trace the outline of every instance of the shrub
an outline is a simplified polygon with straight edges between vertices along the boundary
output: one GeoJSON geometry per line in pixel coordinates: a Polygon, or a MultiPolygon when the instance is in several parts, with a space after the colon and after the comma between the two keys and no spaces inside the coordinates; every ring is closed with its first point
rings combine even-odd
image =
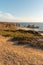
{"type": "Polygon", "coordinates": [[[9,34],[5,34],[1,36],[7,37],[11,36],[9,34]]]}
{"type": "Polygon", "coordinates": [[[22,41],[19,41],[18,44],[21,45],[29,44],[29,41],[24,41],[26,40],[22,41]]]}

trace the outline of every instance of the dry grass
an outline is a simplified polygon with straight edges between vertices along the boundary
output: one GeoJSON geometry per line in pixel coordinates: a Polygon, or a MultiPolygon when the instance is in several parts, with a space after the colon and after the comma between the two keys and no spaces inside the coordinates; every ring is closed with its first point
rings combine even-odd
{"type": "Polygon", "coordinates": [[[6,37],[0,36],[0,65],[43,65],[43,50],[36,49],[32,48],[27,45],[28,46],[23,45],[25,46],[18,45],[14,45],[15,43],[16,42],[7,41],[12,37],[6,37]]]}

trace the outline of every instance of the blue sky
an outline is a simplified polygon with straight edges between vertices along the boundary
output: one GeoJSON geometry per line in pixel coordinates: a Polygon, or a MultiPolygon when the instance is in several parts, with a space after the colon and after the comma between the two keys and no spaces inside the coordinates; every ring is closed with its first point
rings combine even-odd
{"type": "Polygon", "coordinates": [[[30,22],[41,22],[42,21],[43,23],[43,0],[0,0],[0,21],[12,21],[16,22],[14,21],[21,22],[19,21],[23,22],[27,22],[25,21],[30,22]]]}

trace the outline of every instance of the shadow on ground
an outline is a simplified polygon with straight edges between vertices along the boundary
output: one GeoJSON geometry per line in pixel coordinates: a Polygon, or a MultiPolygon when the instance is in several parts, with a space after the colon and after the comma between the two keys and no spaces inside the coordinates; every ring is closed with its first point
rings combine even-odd
{"type": "Polygon", "coordinates": [[[6,41],[9,42],[13,42],[12,45],[15,46],[23,46],[25,48],[31,48],[43,50],[43,48],[37,47],[39,46],[35,47],[30,45],[30,43],[28,44],[29,43],[23,44],[19,43],[19,41],[14,41],[16,40],[12,37],[8,40],[6,41]]]}

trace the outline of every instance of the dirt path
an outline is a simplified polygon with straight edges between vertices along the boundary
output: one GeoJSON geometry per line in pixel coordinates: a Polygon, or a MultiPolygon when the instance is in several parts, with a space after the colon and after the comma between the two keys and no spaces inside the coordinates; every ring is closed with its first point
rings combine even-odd
{"type": "Polygon", "coordinates": [[[10,39],[10,37],[9,38],[8,37],[6,38],[2,36],[0,36],[0,65],[43,65],[43,50],[38,50],[38,49],[30,48],[28,45],[27,46],[14,45],[15,44],[15,42],[8,41],[10,39]],[[27,46],[28,46],[28,47],[27,46]]]}

